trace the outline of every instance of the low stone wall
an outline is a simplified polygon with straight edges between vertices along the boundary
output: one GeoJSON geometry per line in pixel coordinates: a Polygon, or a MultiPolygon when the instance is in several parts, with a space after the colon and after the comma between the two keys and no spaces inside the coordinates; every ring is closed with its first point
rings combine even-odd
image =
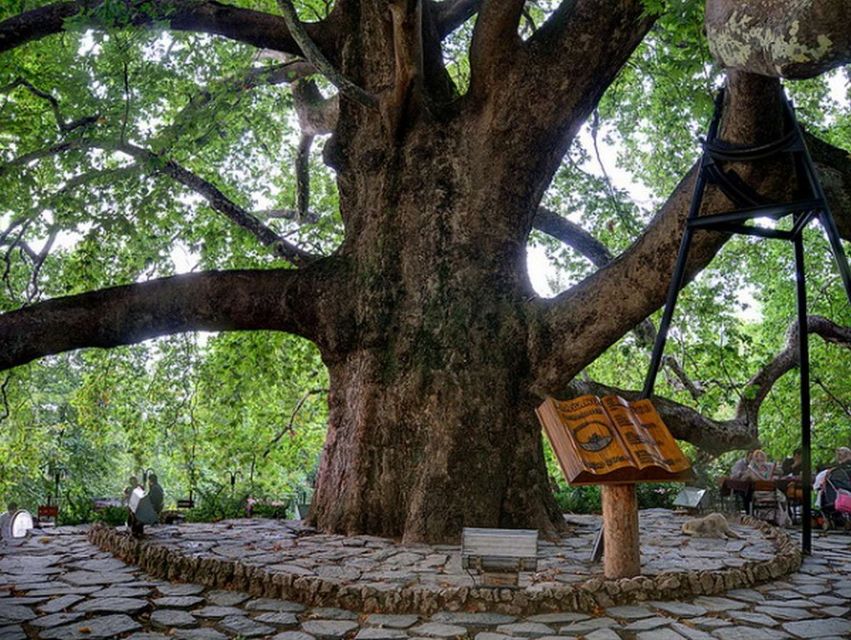
{"type": "Polygon", "coordinates": [[[577,584],[556,587],[532,586],[523,589],[480,587],[431,588],[352,583],[346,584],[316,576],[305,576],[269,571],[264,567],[247,566],[239,561],[183,554],[155,542],[135,539],[110,527],[96,526],[89,531],[88,538],[100,548],[129,563],[137,565],[152,576],[173,581],[193,582],[216,588],[244,591],[254,596],[294,600],[310,606],[338,607],[363,612],[432,614],[437,611],[491,611],[515,615],[526,615],[559,611],[591,612],[598,608],[650,600],[670,600],[723,593],[728,590],[753,586],[793,572],[801,566],[801,551],[785,532],[753,518],[745,517],[740,522],[759,531],[773,542],[776,552],[772,559],[747,561],[741,567],[713,570],[666,572],[658,575],[612,580],[595,577],[577,584]]]}

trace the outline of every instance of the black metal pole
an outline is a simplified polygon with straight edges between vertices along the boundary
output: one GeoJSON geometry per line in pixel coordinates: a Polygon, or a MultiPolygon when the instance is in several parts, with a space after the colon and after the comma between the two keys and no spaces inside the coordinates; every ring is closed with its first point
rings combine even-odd
{"type": "Polygon", "coordinates": [[[706,181],[703,162],[701,162],[691,202],[687,220],[679,248],[674,270],[667,294],[664,310],[654,345],[651,357],[651,363],[645,381],[641,397],[649,399],[652,395],[670,325],[680,289],[684,278],[687,259],[693,230],[689,222],[696,218],[701,205],[706,181]]]}
{"type": "Polygon", "coordinates": [[[833,217],[828,205],[821,183],[816,174],[813,162],[798,122],[794,115],[794,110],[787,98],[786,104],[787,110],[796,129],[801,145],[804,161],[802,167],[812,194],[823,203],[823,207],[819,213],[819,219],[825,231],[849,301],[851,303],[851,270],[833,217]]]}
{"type": "Polygon", "coordinates": [[[820,220],[828,238],[834,258],[836,264],[840,274],[849,302],[851,302],[851,271],[848,264],[847,257],[844,251],[835,222],[831,213],[826,207],[819,216],[820,220]]]}
{"type": "Polygon", "coordinates": [[[674,271],[667,295],[663,314],[652,352],[650,368],[646,377],[641,398],[651,398],[661,361],[668,332],[684,275],[687,257],[693,231],[688,225],[684,231],[675,265],[674,271]]]}
{"type": "Polygon", "coordinates": [[[802,553],[811,555],[812,549],[811,488],[812,488],[811,457],[811,420],[808,341],[807,312],[804,253],[802,235],[798,234],[794,240],[796,274],[797,306],[799,341],[800,400],[801,408],[802,491],[802,553]]]}

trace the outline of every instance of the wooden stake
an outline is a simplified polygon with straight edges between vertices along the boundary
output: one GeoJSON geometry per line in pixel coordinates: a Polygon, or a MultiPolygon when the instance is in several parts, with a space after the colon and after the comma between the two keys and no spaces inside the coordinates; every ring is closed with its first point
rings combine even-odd
{"type": "Polygon", "coordinates": [[[601,485],[604,538],[604,574],[607,579],[615,579],[640,575],[640,559],[637,500],[635,484],[601,485]]]}

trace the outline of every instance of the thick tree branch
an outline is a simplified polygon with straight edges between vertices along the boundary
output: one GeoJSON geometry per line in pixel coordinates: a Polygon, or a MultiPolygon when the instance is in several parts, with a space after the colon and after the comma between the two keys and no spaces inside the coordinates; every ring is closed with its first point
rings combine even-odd
{"type": "Polygon", "coordinates": [[[819,174],[820,180],[841,236],[847,240],[851,240],[851,152],[834,146],[812,135],[805,133],[805,140],[819,174]]]}
{"type": "MultiPolygon", "coordinates": [[[[534,228],[559,240],[571,247],[586,258],[597,267],[602,267],[611,262],[614,257],[605,245],[584,229],[546,207],[539,207],[533,222],[534,228]]],[[[702,393],[694,382],[689,379],[679,362],[673,356],[667,356],[663,361],[664,365],[671,371],[695,399],[702,393]]],[[[657,330],[649,318],[645,318],[633,329],[640,344],[650,347],[655,339],[657,330]]]]}
{"type": "Polygon", "coordinates": [[[376,97],[363,89],[338,72],[314,42],[306,28],[301,22],[290,0],[277,0],[278,4],[291,35],[299,46],[302,55],[313,65],[316,70],[327,78],[340,92],[344,97],[359,103],[366,107],[374,109],[378,107],[378,101],[376,97]]]}
{"type": "Polygon", "coordinates": [[[394,79],[393,90],[383,102],[382,109],[390,131],[396,132],[401,121],[409,110],[416,111],[422,102],[423,76],[423,39],[422,0],[396,0],[388,4],[393,27],[394,79]]]}
{"type": "Polygon", "coordinates": [[[9,369],[43,356],[85,347],[105,348],[136,343],[153,337],[186,331],[263,330],[287,331],[314,340],[320,340],[324,324],[320,316],[323,297],[327,296],[329,263],[300,270],[248,270],[188,274],[100,290],[51,300],[0,315],[0,370],[9,369]]]}
{"type": "MultiPolygon", "coordinates": [[[[164,23],[174,30],[206,33],[221,36],[258,47],[301,55],[301,51],[282,17],[232,6],[209,0],[150,0],[146,2],[126,0],[127,13],[121,21],[111,18],[107,22],[101,10],[106,3],[98,1],[73,0],[50,4],[18,15],[0,22],[0,53],[47,36],[64,31],[67,27],[69,18],[79,16],[87,27],[158,26],[164,23]]],[[[311,40],[325,50],[332,51],[336,35],[332,15],[328,19],[305,26],[311,40]]]]}
{"type": "Polygon", "coordinates": [[[851,61],[851,4],[846,0],[809,0],[805,2],[763,2],[735,0],[707,0],[705,22],[707,37],[712,54],[723,67],[771,76],[791,78],[809,78],[851,61]]]}
{"type": "Polygon", "coordinates": [[[429,2],[432,13],[433,12],[439,38],[442,39],[451,33],[470,18],[478,12],[483,0],[445,0],[442,2],[429,2]]]}
{"type": "MultiPolygon", "coordinates": [[[[601,97],[652,25],[652,18],[645,17],[643,0],[565,0],[557,12],[525,43],[513,32],[507,44],[481,59],[479,69],[472,67],[471,88],[461,103],[468,111],[475,125],[468,128],[471,144],[485,156],[492,154],[508,158],[498,168],[500,175],[492,181],[501,186],[499,200],[508,217],[509,224],[529,225],[535,212],[527,203],[539,203],[576,133],[596,107],[601,97]],[[529,176],[522,183],[517,176],[529,176]]],[[[503,16],[514,3],[508,2],[498,10],[503,16]]],[[[483,20],[487,3],[480,12],[479,23],[483,20]]]]}
{"type": "Polygon", "coordinates": [[[640,0],[564,0],[547,22],[524,44],[522,52],[506,76],[506,82],[522,87],[515,97],[515,108],[535,104],[537,109],[529,110],[533,122],[544,130],[551,126],[558,130],[570,123],[582,123],[595,108],[599,99],[653,24],[655,18],[644,13],[644,3],[640,0]]]}
{"type": "Polygon", "coordinates": [[[504,71],[506,62],[519,48],[521,41],[517,31],[525,0],[483,0],[475,26],[470,47],[470,73],[471,77],[470,92],[472,96],[479,96],[489,91],[496,80],[504,71]]]}
{"type": "Polygon", "coordinates": [[[309,211],[310,193],[310,169],[309,165],[310,155],[313,139],[312,135],[302,134],[299,144],[296,159],[296,208],[298,221],[304,220],[307,216],[309,211]]]}
{"type": "Polygon", "coordinates": [[[18,87],[23,87],[37,97],[48,102],[54,114],[57,125],[62,133],[68,133],[80,128],[96,123],[100,117],[97,114],[88,116],[84,116],[70,122],[66,122],[65,118],[62,116],[58,100],[51,94],[40,89],[24,78],[20,77],[2,89],[0,89],[0,92],[7,93],[18,87]]]}
{"type": "MultiPolygon", "coordinates": [[[[779,353],[749,381],[737,408],[737,418],[755,424],[757,423],[760,406],[777,380],[790,370],[800,365],[800,355],[798,347],[799,329],[798,321],[793,321],[787,330],[785,348],[779,353]]],[[[818,335],[827,342],[851,349],[851,327],[843,327],[822,316],[808,316],[807,321],[807,333],[818,335]]]]}
{"type": "Polygon", "coordinates": [[[615,258],[607,247],[584,229],[550,209],[540,206],[532,222],[534,228],[555,238],[568,245],[587,258],[593,264],[598,267],[602,267],[615,258]]]}
{"type": "Polygon", "coordinates": [[[224,215],[236,224],[254,235],[263,245],[271,248],[275,255],[288,260],[297,266],[305,265],[319,257],[306,252],[283,238],[252,214],[232,201],[212,183],[186,169],[174,161],[165,159],[149,150],[128,143],[87,139],[75,139],[28,153],[5,164],[0,166],[0,175],[13,167],[27,164],[35,160],[71,150],[88,149],[99,149],[124,153],[143,163],[152,170],[161,172],[205,198],[213,209],[224,215]]]}
{"type": "Polygon", "coordinates": [[[294,105],[302,133],[298,147],[295,164],[296,186],[296,208],[298,221],[305,221],[309,216],[310,193],[310,168],[309,163],[311,149],[315,135],[330,134],[336,126],[339,113],[339,105],[338,94],[326,99],[321,94],[315,82],[305,78],[294,83],[292,89],[294,105]]]}
{"type": "MultiPolygon", "coordinates": [[[[714,420],[689,407],[657,396],[653,398],[654,405],[676,438],[690,442],[704,450],[713,453],[758,445],[758,416],[760,407],[775,383],[785,374],[799,365],[798,336],[798,324],[796,320],[790,326],[787,332],[785,348],[779,353],[747,383],[736,411],[736,416],[731,420],[714,420]]],[[[808,331],[821,337],[826,341],[851,350],[851,327],[843,327],[821,316],[809,316],[807,322],[808,331]]],[[[640,392],[617,389],[593,382],[576,379],[569,384],[570,395],[591,393],[597,395],[619,395],[628,399],[638,399],[640,392]]]]}
{"type": "MultiPolygon", "coordinates": [[[[532,351],[539,354],[539,391],[558,396],[557,389],[663,303],[669,278],[659,279],[658,274],[671,274],[692,194],[695,168],[683,180],[640,238],[624,254],[557,298],[543,303],[543,322],[532,351]],[[604,305],[601,301],[616,301],[604,305]]],[[[778,82],[756,76],[732,76],[722,122],[722,135],[733,142],[755,142],[773,140],[780,134],[781,110],[778,82]]],[[[740,175],[752,186],[782,197],[788,195],[788,168],[782,165],[740,167],[740,175]]],[[[695,235],[687,266],[687,282],[709,262],[728,237],[724,234],[701,232],[695,235]]],[[[704,213],[729,210],[732,204],[715,189],[708,189],[704,201],[704,213]]],[[[834,208],[835,216],[849,215],[834,208]]]]}

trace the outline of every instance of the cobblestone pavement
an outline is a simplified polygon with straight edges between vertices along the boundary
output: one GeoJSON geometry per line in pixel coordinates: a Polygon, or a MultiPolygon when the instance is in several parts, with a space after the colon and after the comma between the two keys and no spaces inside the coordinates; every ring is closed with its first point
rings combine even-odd
{"type": "MultiPolygon", "coordinates": [[[[840,535],[816,538],[814,555],[806,559],[800,571],[781,580],[751,589],[732,590],[721,597],[700,597],[687,601],[653,602],[609,608],[593,615],[571,612],[545,614],[521,618],[495,613],[439,612],[431,616],[364,614],[329,608],[307,608],[295,602],[255,598],[240,592],[211,590],[199,585],[159,581],[97,549],[87,541],[83,528],[58,528],[48,535],[32,537],[18,547],[0,547],[0,640],[130,638],[137,640],[248,638],[273,638],[277,640],[510,640],[567,640],[572,637],[593,640],[773,640],[779,638],[851,638],[851,537],[840,535]]],[[[331,567],[333,559],[323,559],[331,567]]]]}
{"type": "MultiPolygon", "coordinates": [[[[247,566],[263,567],[269,571],[305,576],[316,576],[333,581],[435,588],[475,586],[472,577],[462,569],[457,545],[401,545],[387,539],[370,536],[347,536],[318,534],[296,521],[278,521],[255,519],[206,524],[198,523],[150,528],[146,532],[147,540],[192,557],[236,560],[247,566]]],[[[685,518],[665,509],[641,510],[642,575],[652,576],[687,566],[693,570],[714,570],[726,567],[739,567],[749,560],[770,560],[775,553],[772,543],[754,530],[740,525],[732,525],[745,539],[728,541],[684,538],[680,530],[685,518]]],[[[519,585],[540,588],[581,582],[600,572],[599,565],[590,563],[590,553],[600,520],[598,516],[571,515],[566,518],[573,531],[555,542],[539,540],[538,572],[519,574],[519,585]]]]}

